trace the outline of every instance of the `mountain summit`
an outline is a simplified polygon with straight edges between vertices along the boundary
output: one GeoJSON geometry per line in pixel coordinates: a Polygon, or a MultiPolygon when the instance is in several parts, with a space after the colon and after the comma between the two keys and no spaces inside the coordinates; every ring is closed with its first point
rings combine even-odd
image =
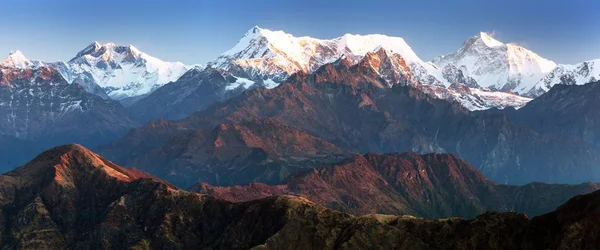
{"type": "Polygon", "coordinates": [[[183,63],[177,62],[165,62],[140,51],[132,45],[127,46],[119,45],[112,43],[101,44],[94,42],[80,52],[72,59],[68,63],[72,69],[72,74],[94,82],[104,89],[107,95],[113,99],[119,100],[146,95],[162,85],[176,80],[187,71],[187,67],[183,63]]]}
{"type": "Polygon", "coordinates": [[[26,57],[24,55],[21,51],[17,50],[18,51],[11,52],[9,55],[0,65],[1,66],[13,68],[17,68],[22,69],[31,67],[34,63],[26,57]]]}
{"type": "Polygon", "coordinates": [[[450,68],[458,68],[461,74],[473,79],[479,88],[485,88],[495,90],[515,92],[521,94],[525,94],[542,78],[556,67],[556,63],[550,60],[543,58],[531,51],[515,44],[505,44],[495,39],[486,33],[482,32],[466,40],[463,44],[456,52],[438,57],[432,61],[444,71],[450,68]]]}

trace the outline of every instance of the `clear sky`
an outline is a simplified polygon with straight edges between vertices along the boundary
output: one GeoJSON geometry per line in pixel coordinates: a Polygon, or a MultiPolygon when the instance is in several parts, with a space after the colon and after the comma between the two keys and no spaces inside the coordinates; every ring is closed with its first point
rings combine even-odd
{"type": "Polygon", "coordinates": [[[575,63],[590,59],[600,58],[600,0],[594,0],[418,0],[366,0],[360,1],[316,0],[203,0],[187,1],[169,0],[2,0],[0,12],[0,53],[7,54],[12,50],[20,49],[29,58],[49,61],[68,60],[92,41],[132,44],[144,52],[167,61],[181,61],[188,64],[205,63],[235,45],[245,32],[256,25],[268,29],[285,31],[296,36],[310,36],[318,38],[333,38],[347,33],[360,34],[377,33],[403,37],[423,60],[430,60],[438,55],[455,51],[464,40],[480,31],[493,32],[496,38],[504,42],[513,42],[521,44],[537,53],[558,63],[575,63]]]}

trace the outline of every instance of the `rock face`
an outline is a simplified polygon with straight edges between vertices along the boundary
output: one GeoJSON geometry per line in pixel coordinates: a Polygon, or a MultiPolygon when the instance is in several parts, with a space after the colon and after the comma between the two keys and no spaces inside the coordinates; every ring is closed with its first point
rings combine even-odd
{"type": "Polygon", "coordinates": [[[42,66],[36,69],[24,69],[0,67],[0,116],[7,118],[0,121],[0,130],[2,134],[25,140],[37,141],[43,147],[68,142],[77,141],[81,143],[92,144],[103,143],[120,135],[136,125],[128,116],[124,108],[116,101],[105,100],[98,96],[88,93],[81,85],[68,83],[55,68],[42,66]]]}
{"type": "MultiPolygon", "coordinates": [[[[275,119],[266,119],[235,123],[227,122],[219,124],[215,129],[192,129],[180,127],[168,128],[167,136],[161,140],[162,135],[155,136],[162,141],[153,143],[146,140],[146,132],[132,132],[129,136],[131,140],[118,141],[108,146],[103,153],[130,166],[148,166],[144,170],[171,182],[181,187],[188,187],[199,180],[224,185],[229,185],[260,181],[268,183],[278,183],[282,181],[289,175],[296,172],[300,169],[310,167],[319,163],[336,161],[350,154],[349,150],[342,149],[327,141],[286,125],[275,119]],[[136,148],[131,150],[122,150],[132,145],[131,143],[137,144],[136,148]]],[[[157,128],[162,125],[154,123],[157,128]]]]}
{"type": "MultiPolygon", "coordinates": [[[[381,88],[389,84],[370,64],[355,63],[345,58],[320,68],[311,74],[298,73],[289,78],[287,82],[274,89],[257,88],[249,90],[238,96],[179,121],[163,121],[151,123],[131,133],[106,150],[124,149],[139,152],[124,158],[111,158],[122,164],[130,166],[140,159],[155,159],[154,153],[140,149],[138,145],[153,147],[172,147],[168,138],[176,138],[181,129],[213,129],[225,122],[241,123],[268,118],[275,119],[286,125],[327,141],[339,147],[356,152],[395,152],[412,151],[420,153],[437,152],[452,153],[476,166],[482,173],[498,183],[523,184],[534,181],[568,183],[578,183],[600,179],[600,174],[597,167],[598,155],[590,146],[580,140],[541,134],[534,129],[515,124],[502,112],[471,113],[456,103],[450,103],[432,97],[419,88],[412,85],[394,84],[389,88],[381,88]],[[165,140],[156,141],[156,135],[165,140]]],[[[144,168],[153,168],[151,163],[144,168]]],[[[189,165],[195,168],[204,166],[189,165]]],[[[231,184],[248,184],[239,182],[231,184]]]]}
{"type": "Polygon", "coordinates": [[[449,154],[434,154],[420,155],[413,153],[382,155],[370,153],[353,157],[336,164],[317,167],[292,176],[280,185],[269,185],[261,183],[253,183],[242,186],[212,186],[206,183],[198,183],[191,190],[231,201],[240,202],[287,194],[299,195],[324,206],[358,215],[378,213],[389,214],[403,214],[429,218],[442,218],[456,216],[471,218],[488,211],[511,211],[535,216],[550,212],[573,196],[599,190],[600,184],[590,183],[570,186],[535,183],[522,186],[508,186],[495,184],[487,179],[469,164],[449,154]]]}
{"type": "Polygon", "coordinates": [[[600,204],[600,193],[576,197],[554,212],[529,220],[526,216],[513,213],[485,213],[471,220],[458,219],[428,220],[407,216],[370,215],[357,217],[324,208],[305,199],[293,196],[274,197],[243,203],[233,203],[208,196],[186,192],[136,170],[119,167],[78,145],[69,145],[52,149],[41,154],[31,162],[0,177],[0,204],[2,211],[0,226],[3,230],[0,245],[8,249],[188,249],[192,248],[229,249],[474,249],[592,249],[599,244],[596,209],[600,204]]]}

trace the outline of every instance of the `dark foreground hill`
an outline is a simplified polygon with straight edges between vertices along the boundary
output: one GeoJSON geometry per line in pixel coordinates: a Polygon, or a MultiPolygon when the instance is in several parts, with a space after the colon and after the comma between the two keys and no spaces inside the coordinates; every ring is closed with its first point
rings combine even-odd
{"type": "Polygon", "coordinates": [[[600,192],[573,198],[554,212],[529,220],[526,216],[513,213],[486,213],[471,220],[458,219],[427,220],[406,216],[371,215],[358,217],[328,209],[302,198],[291,196],[274,197],[249,202],[235,203],[181,190],[137,170],[120,167],[77,145],[66,145],[48,150],[29,163],[0,177],[0,226],[2,234],[0,246],[5,249],[593,249],[600,244],[599,225],[600,192]]]}

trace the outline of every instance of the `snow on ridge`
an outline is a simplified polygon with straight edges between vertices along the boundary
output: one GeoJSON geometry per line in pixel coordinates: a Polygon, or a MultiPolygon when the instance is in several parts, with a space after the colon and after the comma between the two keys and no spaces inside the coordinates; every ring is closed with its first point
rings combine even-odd
{"type": "Polygon", "coordinates": [[[291,75],[299,71],[310,72],[325,64],[330,63],[344,56],[348,57],[354,62],[358,61],[371,51],[381,48],[403,57],[407,64],[423,82],[448,86],[434,65],[421,60],[403,38],[377,34],[365,35],[345,34],[339,37],[331,39],[319,39],[306,36],[296,37],[282,31],[273,31],[255,26],[242,37],[234,47],[222,54],[216,59],[208,63],[208,66],[225,70],[235,70],[234,75],[247,75],[249,79],[258,80],[264,80],[269,79],[277,85],[291,75]]]}
{"type": "MultiPolygon", "coordinates": [[[[290,56],[300,62],[309,59],[315,53],[311,49],[318,45],[332,48],[336,48],[335,55],[336,58],[346,54],[361,56],[379,47],[384,47],[409,59],[416,60],[421,60],[403,38],[377,34],[360,35],[354,34],[345,34],[339,37],[331,39],[319,39],[306,36],[296,37],[283,31],[274,31],[255,26],[231,49],[222,54],[222,56],[231,56],[235,55],[249,46],[248,40],[264,37],[267,41],[267,49],[273,48],[290,56]]],[[[259,58],[261,54],[251,56],[246,54],[241,59],[259,58]]]]}
{"type": "Polygon", "coordinates": [[[240,87],[244,87],[242,88],[247,89],[251,86],[254,85],[255,82],[245,78],[236,77],[236,81],[225,87],[225,90],[232,90],[236,89],[240,87]]]}
{"type": "Polygon", "coordinates": [[[423,62],[402,38],[377,34],[365,35],[358,35],[348,34],[332,39],[319,39],[306,36],[300,37],[296,37],[282,31],[274,31],[257,27],[256,26],[251,29],[239,40],[237,44],[209,64],[218,66],[236,61],[249,60],[263,58],[278,58],[274,63],[291,71],[312,69],[316,68],[310,64],[314,61],[322,62],[329,61],[333,58],[338,58],[343,55],[358,56],[363,56],[367,53],[379,47],[383,47],[394,52],[402,55],[408,61],[423,62]]]}
{"type": "Polygon", "coordinates": [[[529,96],[536,97],[550,90],[555,84],[578,85],[582,85],[591,82],[600,81],[600,59],[595,59],[576,64],[558,64],[553,70],[547,74],[533,86],[527,94],[529,96]]]}

